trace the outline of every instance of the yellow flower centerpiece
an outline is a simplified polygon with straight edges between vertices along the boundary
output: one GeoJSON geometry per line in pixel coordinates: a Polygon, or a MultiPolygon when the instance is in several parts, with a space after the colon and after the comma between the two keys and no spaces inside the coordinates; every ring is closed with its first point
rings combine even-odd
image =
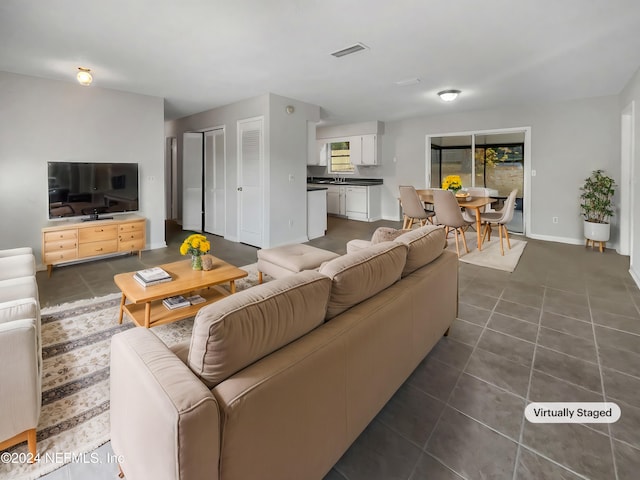
{"type": "Polygon", "coordinates": [[[185,239],[180,247],[180,253],[183,255],[191,254],[192,258],[192,268],[195,270],[202,270],[202,255],[210,251],[210,243],[204,235],[198,234],[192,234],[185,239]]]}
{"type": "Polygon", "coordinates": [[[447,190],[451,190],[457,193],[462,187],[461,179],[459,175],[449,175],[442,181],[442,189],[447,190]]]}

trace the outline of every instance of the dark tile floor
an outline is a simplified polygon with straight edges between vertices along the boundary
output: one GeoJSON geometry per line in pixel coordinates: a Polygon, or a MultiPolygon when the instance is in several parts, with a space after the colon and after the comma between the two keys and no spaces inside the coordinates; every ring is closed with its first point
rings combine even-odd
{"type": "MultiPolygon", "coordinates": [[[[603,254],[582,247],[529,240],[517,269],[512,274],[460,263],[460,293],[459,314],[448,337],[442,339],[327,476],[326,480],[527,479],[591,479],[616,480],[640,478],[640,293],[628,273],[628,259],[608,250],[603,254]],[[524,408],[530,401],[606,401],[617,402],[623,414],[616,424],[531,424],[524,419],[524,408]]],[[[180,258],[177,247],[184,234],[169,228],[169,248],[142,253],[142,259],[126,257],[56,269],[49,280],[43,272],[38,274],[42,304],[48,305],[117,292],[112,280],[113,274],[180,258]]],[[[310,242],[315,246],[343,253],[348,239],[369,237],[377,226],[400,226],[394,222],[366,223],[330,218],[328,236],[310,242]]],[[[256,262],[256,249],[213,237],[214,254],[239,266],[256,262]]],[[[114,478],[113,466],[96,466],[90,473],[73,464],[48,475],[46,479],[114,478]]],[[[99,449],[99,454],[110,453],[109,443],[99,449]]]]}

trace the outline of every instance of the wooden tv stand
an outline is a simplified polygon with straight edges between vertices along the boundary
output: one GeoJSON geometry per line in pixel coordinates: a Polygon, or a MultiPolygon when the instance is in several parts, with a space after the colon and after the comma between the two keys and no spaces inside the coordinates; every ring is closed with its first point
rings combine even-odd
{"type": "Polygon", "coordinates": [[[42,229],[42,260],[48,271],[48,276],[51,276],[53,266],[79,260],[97,258],[107,255],[123,252],[136,252],[140,255],[146,244],[146,218],[135,215],[121,215],[110,219],[90,221],[79,221],[75,219],[71,221],[51,222],[42,229]]]}

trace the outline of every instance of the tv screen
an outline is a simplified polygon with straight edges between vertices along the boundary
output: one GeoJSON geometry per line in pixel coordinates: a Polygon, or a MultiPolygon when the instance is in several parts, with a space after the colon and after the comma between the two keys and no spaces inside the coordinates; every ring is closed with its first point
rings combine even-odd
{"type": "Polygon", "coordinates": [[[89,219],[98,219],[99,215],[112,213],[134,211],[138,211],[138,163],[96,163],[48,162],[49,219],[89,215],[89,219]]]}

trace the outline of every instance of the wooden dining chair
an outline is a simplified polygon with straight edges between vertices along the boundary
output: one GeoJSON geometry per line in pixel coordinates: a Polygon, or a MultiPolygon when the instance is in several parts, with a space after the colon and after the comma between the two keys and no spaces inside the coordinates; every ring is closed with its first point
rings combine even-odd
{"type": "Polygon", "coordinates": [[[510,241],[506,225],[512,220],[515,211],[517,190],[516,188],[510,192],[501,210],[494,212],[481,213],[481,217],[482,221],[485,225],[483,236],[483,242],[486,235],[490,239],[492,225],[497,225],[500,239],[500,245],[501,253],[504,257],[503,237],[506,238],[508,248],[511,249],[510,241]]]}
{"type": "Polygon", "coordinates": [[[458,256],[460,256],[458,235],[461,234],[463,243],[466,253],[469,253],[465,235],[465,231],[472,224],[464,219],[458,203],[453,192],[448,190],[433,189],[433,193],[434,209],[438,224],[445,226],[445,234],[448,236],[449,231],[453,229],[455,234],[456,248],[458,256]]]}
{"type": "Polygon", "coordinates": [[[419,222],[420,226],[424,226],[427,221],[433,225],[432,217],[436,214],[432,211],[426,210],[415,188],[412,186],[401,185],[399,188],[401,205],[403,210],[404,215],[403,228],[404,230],[411,229],[414,223],[419,222]]]}

